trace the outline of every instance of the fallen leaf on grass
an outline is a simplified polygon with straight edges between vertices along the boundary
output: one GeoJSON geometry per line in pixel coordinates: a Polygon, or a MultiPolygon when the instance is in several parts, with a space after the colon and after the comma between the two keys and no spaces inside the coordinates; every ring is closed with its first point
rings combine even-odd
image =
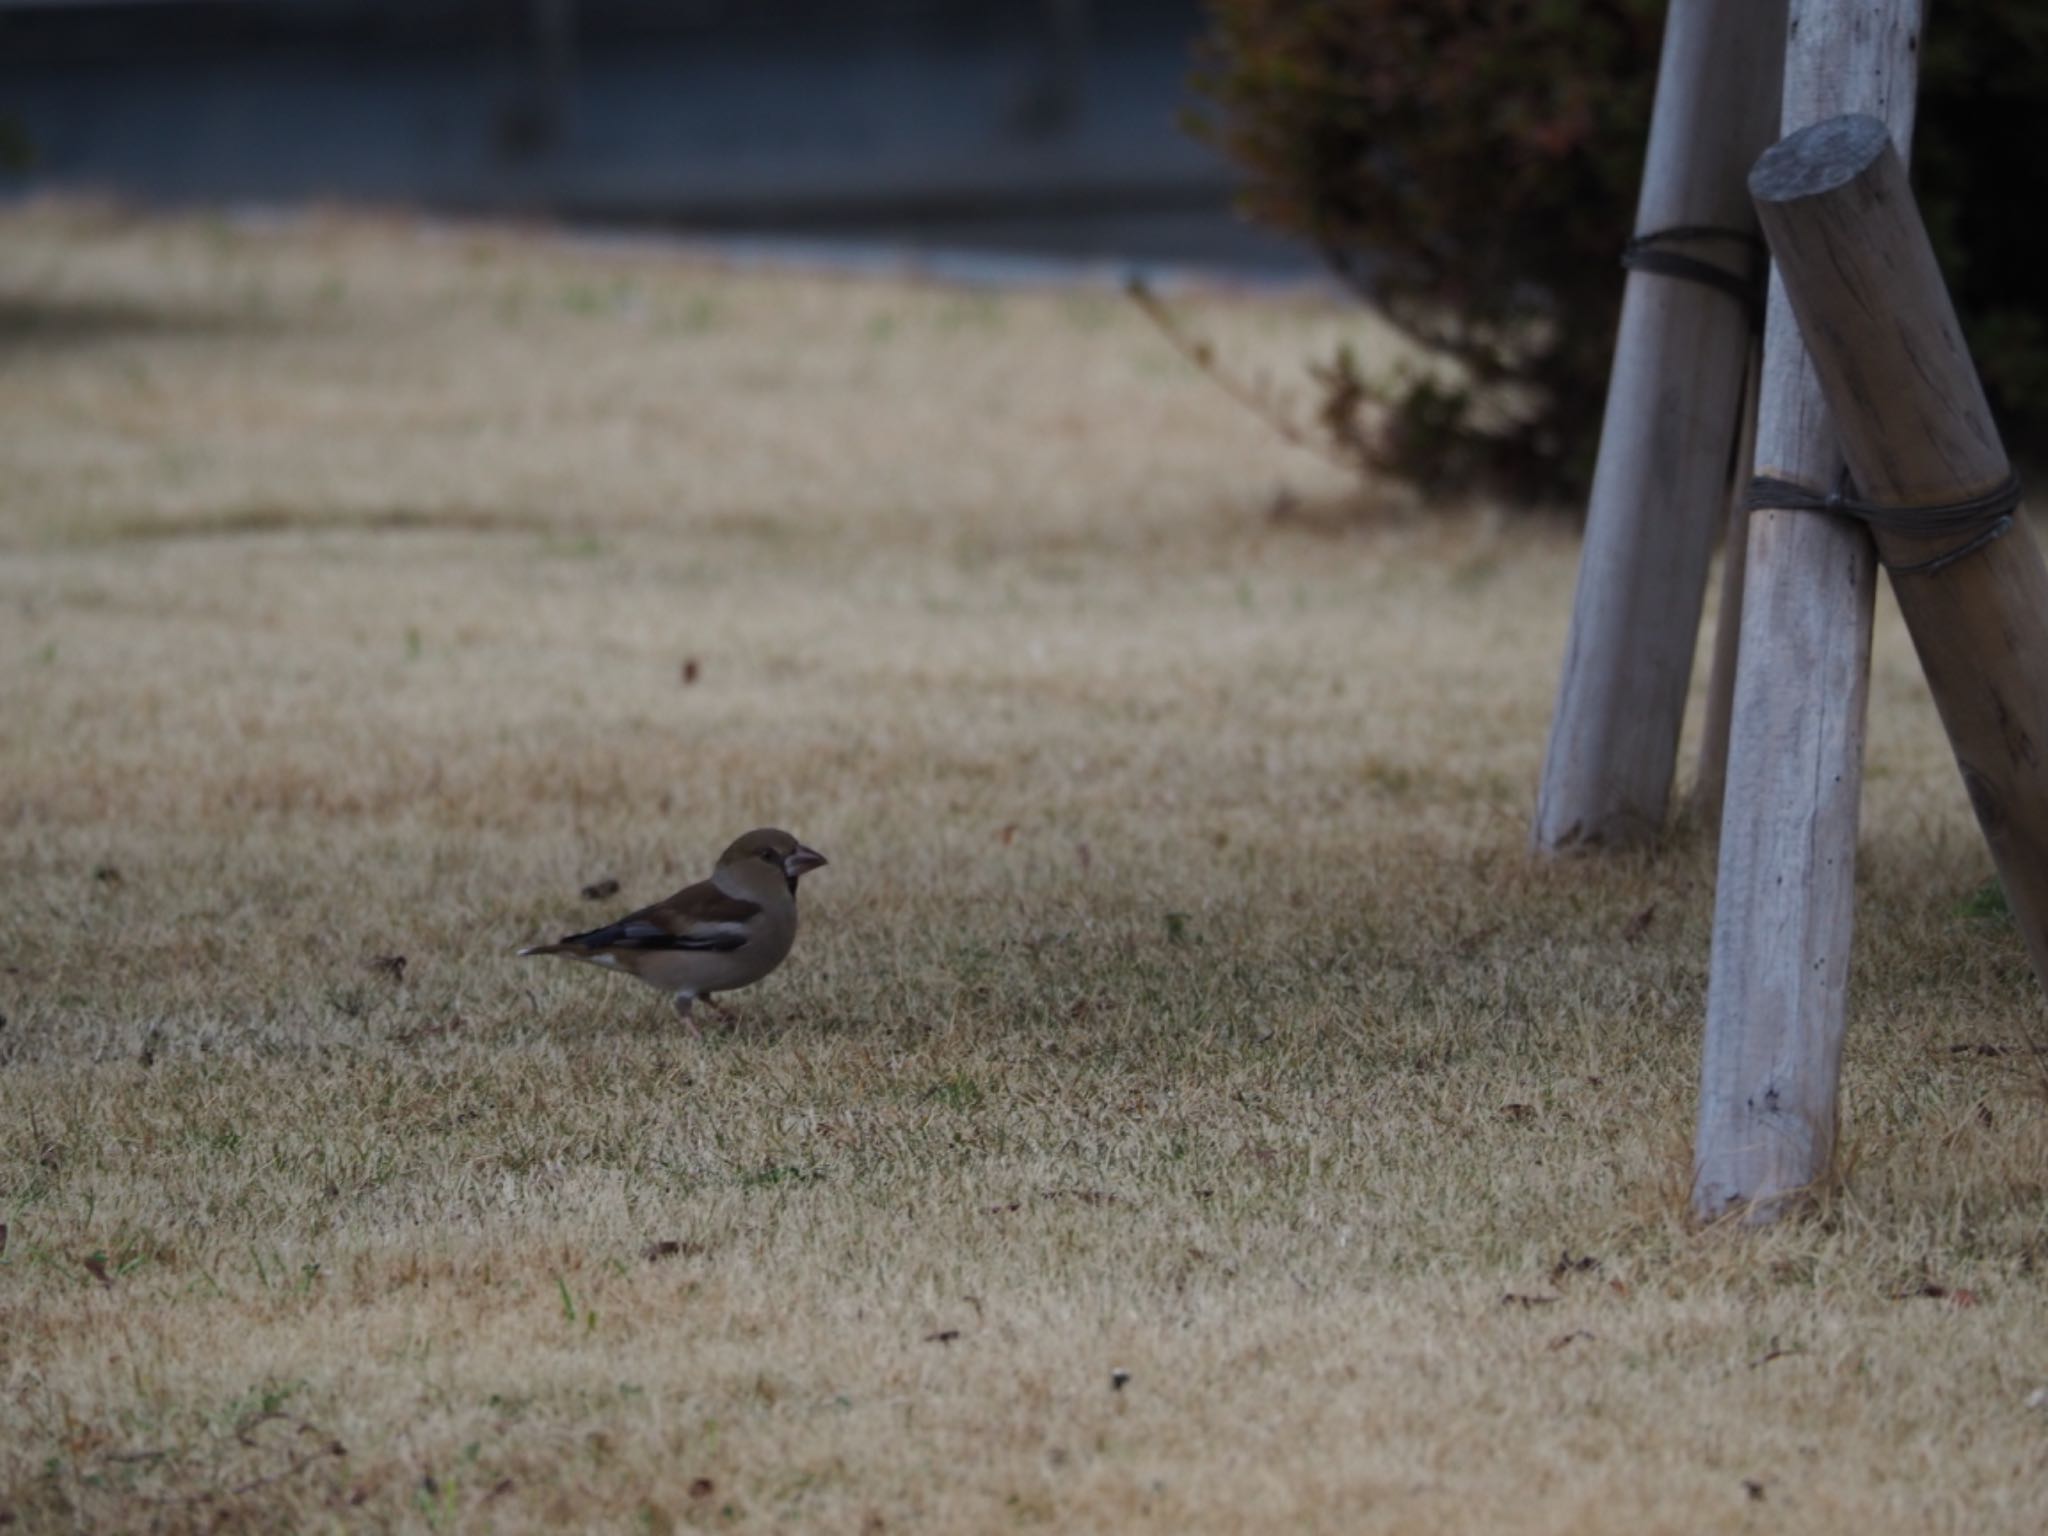
{"type": "Polygon", "coordinates": [[[404,981],[408,962],[407,957],[400,954],[373,957],[368,963],[369,969],[388,978],[396,984],[404,981]]]}
{"type": "Polygon", "coordinates": [[[398,1032],[389,1037],[393,1043],[408,1044],[443,1035],[455,1033],[466,1027],[466,1021],[460,1014],[450,1016],[446,1021],[423,1025],[416,1029],[398,1032]]]}
{"type": "Polygon", "coordinates": [[[1632,944],[1640,941],[1647,933],[1657,912],[1657,904],[1652,902],[1631,917],[1624,926],[1622,933],[1624,941],[1632,944]]]}
{"type": "Polygon", "coordinates": [[[597,901],[606,899],[617,894],[621,888],[620,882],[613,878],[606,877],[581,888],[580,895],[585,901],[597,901]]]}
{"type": "Polygon", "coordinates": [[[701,668],[698,660],[693,657],[684,659],[681,665],[680,675],[682,684],[688,686],[695,684],[701,675],[701,668]]]}
{"type": "Polygon", "coordinates": [[[1975,1307],[1980,1299],[1974,1291],[1962,1288],[1951,1288],[1929,1281],[1910,1288],[1892,1293],[1891,1300],[1925,1299],[1947,1300],[1951,1305],[1961,1308],[1975,1307]]]}
{"type": "Polygon", "coordinates": [[[692,1257],[702,1256],[707,1250],[704,1244],[693,1241],[682,1241],[666,1239],[652,1242],[643,1249],[642,1256],[647,1262],[656,1262],[673,1256],[692,1257]]]}
{"type": "Polygon", "coordinates": [[[1453,938],[1451,947],[1462,957],[1469,958],[1500,933],[1503,925],[1497,923],[1484,926],[1453,938]]]}
{"type": "Polygon", "coordinates": [[[1520,1102],[1511,1102],[1502,1105],[1500,1112],[1503,1118],[1513,1121],[1520,1121],[1533,1118],[1537,1112],[1535,1106],[1520,1102]]]}
{"type": "Polygon", "coordinates": [[[1568,1275],[1574,1273],[1588,1273],[1598,1270],[1601,1266],[1601,1261],[1594,1256],[1584,1255],[1574,1258],[1568,1250],[1563,1250],[1559,1260],[1550,1271],[1553,1282],[1561,1280],[1568,1275]]]}
{"type": "Polygon", "coordinates": [[[694,1499],[708,1498],[715,1493],[715,1484],[713,1480],[707,1477],[698,1477],[691,1482],[688,1489],[689,1496],[694,1499]]]}
{"type": "Polygon", "coordinates": [[[1762,1501],[1765,1497],[1765,1486],[1758,1481],[1750,1479],[1744,1479],[1742,1485],[1750,1501],[1762,1501]]]}
{"type": "Polygon", "coordinates": [[[124,877],[120,869],[110,864],[100,864],[93,869],[92,876],[94,880],[103,884],[118,885],[123,883],[124,877]]]}
{"type": "Polygon", "coordinates": [[[112,1280],[107,1270],[105,1257],[101,1254],[95,1253],[85,1257],[82,1261],[84,1268],[104,1287],[111,1287],[112,1280]]]}

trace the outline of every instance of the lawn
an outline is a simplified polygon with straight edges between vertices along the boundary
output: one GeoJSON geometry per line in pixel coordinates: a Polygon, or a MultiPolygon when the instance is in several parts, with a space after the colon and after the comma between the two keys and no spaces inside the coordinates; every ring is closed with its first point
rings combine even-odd
{"type": "MultiPolygon", "coordinates": [[[[1880,605],[1841,1172],[1807,1218],[1758,1234],[1690,1228],[1684,1206],[1711,912],[1713,844],[1683,825],[1655,856],[1545,862],[1525,845],[1577,557],[1567,521],[1484,505],[1425,513],[1290,446],[1196,372],[1119,296],[723,268],[699,253],[329,215],[271,228],[52,207],[0,215],[0,1519],[8,1530],[1776,1532],[2040,1532],[2048,1518],[2048,1099],[2041,1003],[1894,609],[1880,605]],[[823,849],[792,960],[694,1041],[652,991],[512,949],[614,915],[701,875],[727,839],[770,821],[823,849]]],[[[1185,321],[1280,389],[1341,338],[1379,367],[1400,349],[1358,312],[1310,295],[1179,295],[1185,321]]]]}

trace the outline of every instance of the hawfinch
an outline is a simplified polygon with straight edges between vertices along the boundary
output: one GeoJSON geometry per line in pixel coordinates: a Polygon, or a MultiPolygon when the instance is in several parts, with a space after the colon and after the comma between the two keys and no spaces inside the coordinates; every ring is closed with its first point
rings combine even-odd
{"type": "Polygon", "coordinates": [[[797,931],[797,884],[803,874],[827,864],[826,858],[781,829],[763,828],[746,833],[724,851],[710,877],[604,927],[517,951],[520,956],[559,955],[621,971],[672,996],[678,1016],[696,1033],[692,1012],[695,1001],[750,985],[771,973],[789,953],[797,931]]]}

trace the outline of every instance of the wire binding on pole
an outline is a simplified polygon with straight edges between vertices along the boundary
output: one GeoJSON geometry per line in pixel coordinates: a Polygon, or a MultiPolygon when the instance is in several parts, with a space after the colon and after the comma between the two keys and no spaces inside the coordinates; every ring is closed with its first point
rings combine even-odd
{"type": "Polygon", "coordinates": [[[1764,312],[1764,285],[1769,251],[1755,232],[1730,227],[1698,225],[1674,226],[1633,236],[1625,243],[1621,256],[1622,267],[1701,283],[1729,295],[1744,307],[1754,331],[1761,331],[1764,312]],[[1669,244],[1716,240],[1742,244],[1754,259],[1749,274],[1738,273],[1701,258],[1666,248],[1669,244]]]}
{"type": "Polygon", "coordinates": [[[1881,504],[1864,501],[1851,494],[1849,477],[1845,467],[1832,491],[1825,494],[1791,481],[1765,476],[1750,480],[1743,501],[1749,511],[1776,510],[1830,513],[1854,519],[1873,529],[1920,540],[1962,535],[1964,541],[1926,560],[1904,564],[1883,562],[1894,575],[1932,575],[1992,544],[2009,530],[2023,494],[2018,476],[2009,472],[2004,480],[1986,492],[1958,501],[1915,505],[1881,504]]]}

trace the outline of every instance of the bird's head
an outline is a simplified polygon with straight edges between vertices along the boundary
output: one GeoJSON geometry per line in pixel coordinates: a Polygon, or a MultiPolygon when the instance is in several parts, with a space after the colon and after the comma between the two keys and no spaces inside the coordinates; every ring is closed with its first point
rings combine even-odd
{"type": "Polygon", "coordinates": [[[802,875],[829,862],[823,855],[801,843],[791,834],[778,828],[761,828],[746,833],[730,845],[718,859],[718,868],[725,869],[745,866],[752,861],[766,863],[779,870],[793,895],[802,875]]]}

